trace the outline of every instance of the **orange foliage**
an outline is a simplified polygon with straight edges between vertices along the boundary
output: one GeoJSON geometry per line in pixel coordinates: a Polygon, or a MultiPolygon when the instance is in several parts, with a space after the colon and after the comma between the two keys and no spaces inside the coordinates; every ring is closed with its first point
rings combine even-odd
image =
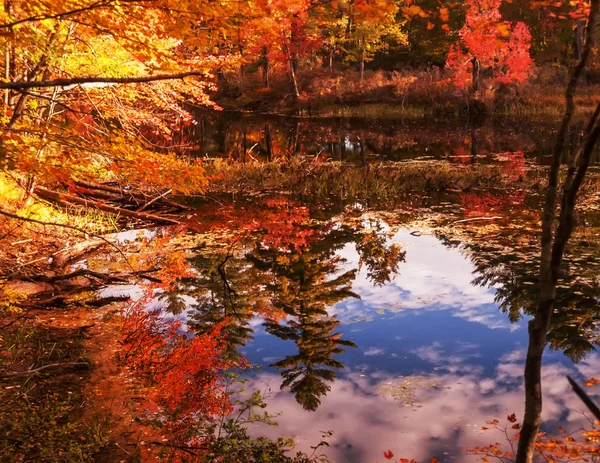
{"type": "Polygon", "coordinates": [[[182,325],[178,320],[162,318],[161,312],[133,309],[125,316],[121,342],[123,347],[120,360],[139,377],[144,379],[150,387],[149,392],[150,398],[160,406],[159,418],[165,435],[173,445],[196,445],[206,438],[202,433],[213,418],[231,412],[232,408],[225,387],[225,371],[234,368],[242,368],[246,366],[245,360],[226,359],[222,354],[225,346],[221,331],[227,320],[215,325],[211,331],[202,334],[192,335],[184,330],[182,325]]]}
{"type": "MultiPolygon", "coordinates": [[[[536,452],[546,461],[563,462],[588,461],[592,458],[600,456],[600,448],[597,444],[600,439],[600,430],[595,428],[581,431],[581,438],[573,438],[573,433],[569,434],[561,427],[557,427],[558,436],[549,436],[544,432],[539,432],[537,441],[535,445],[536,452]]],[[[506,424],[501,425],[499,420],[495,419],[487,422],[490,427],[482,427],[482,430],[495,429],[506,436],[506,444],[498,442],[487,445],[474,447],[470,449],[462,449],[468,454],[481,456],[483,462],[490,462],[489,458],[511,461],[515,458],[515,443],[519,438],[519,431],[522,425],[517,422],[515,413],[506,416],[506,424]]]]}

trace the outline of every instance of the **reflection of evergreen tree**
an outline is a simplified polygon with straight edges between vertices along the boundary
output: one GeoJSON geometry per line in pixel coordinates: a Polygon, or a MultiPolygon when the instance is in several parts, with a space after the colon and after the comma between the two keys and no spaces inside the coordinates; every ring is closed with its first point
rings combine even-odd
{"type": "Polygon", "coordinates": [[[298,350],[297,354],[288,356],[273,365],[280,369],[283,377],[282,388],[289,386],[299,403],[307,410],[316,410],[320,403],[320,398],[331,389],[327,383],[336,379],[337,371],[344,367],[342,363],[332,357],[345,351],[344,347],[356,347],[351,341],[341,339],[341,333],[334,332],[340,323],[336,316],[329,315],[327,311],[328,307],[349,297],[359,297],[351,291],[351,283],[355,277],[356,270],[351,270],[337,276],[332,277],[338,269],[341,259],[333,254],[337,245],[324,246],[322,241],[303,253],[292,252],[280,253],[276,250],[257,247],[251,258],[258,267],[269,267],[274,275],[274,282],[267,286],[273,294],[273,305],[286,313],[289,317],[284,325],[271,320],[265,323],[268,332],[282,339],[295,341],[298,350]]]}
{"type": "Polygon", "coordinates": [[[226,338],[228,356],[237,356],[239,347],[245,345],[252,337],[253,330],[250,326],[250,320],[254,318],[257,305],[261,303],[261,298],[257,297],[256,290],[266,276],[252,267],[242,258],[223,253],[217,254],[206,254],[198,254],[192,259],[192,263],[198,272],[198,276],[192,280],[187,281],[186,295],[193,296],[196,301],[188,321],[190,328],[197,332],[203,333],[210,330],[212,326],[227,318],[228,322],[222,332],[226,338]]]}
{"type": "MultiPolygon", "coordinates": [[[[367,267],[369,277],[376,283],[381,284],[391,280],[405,254],[399,246],[387,244],[388,236],[378,227],[371,227],[368,231],[352,230],[347,227],[332,227],[330,223],[312,224],[316,232],[304,234],[309,238],[300,240],[292,232],[286,242],[285,234],[278,233],[275,240],[266,238],[244,255],[242,244],[233,252],[201,250],[191,261],[198,276],[180,282],[178,290],[163,296],[170,300],[171,311],[176,314],[183,312],[184,306],[181,292],[195,300],[188,313],[188,326],[192,332],[206,333],[216,324],[227,318],[228,323],[222,331],[226,338],[228,356],[239,356],[239,348],[252,339],[253,330],[249,322],[258,315],[264,318],[267,332],[296,344],[298,353],[274,363],[283,376],[282,387],[290,387],[297,399],[306,409],[315,410],[320,403],[320,398],[329,391],[330,385],[344,365],[333,357],[344,352],[346,347],[356,347],[351,341],[341,339],[341,333],[335,332],[341,321],[327,313],[327,308],[349,297],[359,297],[350,290],[356,275],[356,269],[340,273],[343,259],[335,253],[349,243],[355,243],[363,265],[367,267]],[[288,320],[279,323],[286,315],[288,320]]],[[[306,230],[304,224],[299,230],[306,230]]]]}
{"type": "MultiPolygon", "coordinates": [[[[598,299],[600,295],[600,285],[593,264],[598,262],[598,249],[594,256],[587,243],[579,244],[574,242],[565,258],[561,273],[561,281],[556,291],[556,312],[552,318],[548,339],[551,349],[560,350],[574,362],[578,362],[600,345],[596,329],[600,321],[600,310],[598,310],[598,299]]],[[[518,241],[510,236],[498,236],[495,241],[482,244],[469,242],[466,247],[476,268],[473,284],[496,288],[496,301],[500,303],[500,309],[507,314],[510,321],[515,323],[525,315],[534,315],[537,306],[539,283],[539,254],[536,237],[531,237],[530,243],[521,235],[518,247],[513,244],[518,241]]]]}
{"type": "Polygon", "coordinates": [[[334,381],[337,375],[337,370],[343,369],[344,365],[339,361],[332,358],[333,354],[341,354],[346,350],[341,346],[352,347],[357,347],[353,342],[340,339],[340,333],[333,333],[340,321],[333,317],[326,317],[319,315],[307,314],[299,317],[297,321],[290,321],[286,326],[273,322],[266,322],[267,331],[284,340],[293,340],[297,345],[298,353],[284,358],[272,365],[280,369],[283,378],[282,387],[289,387],[295,395],[298,402],[307,410],[316,410],[320,404],[320,397],[325,395],[331,389],[327,382],[334,381]]]}

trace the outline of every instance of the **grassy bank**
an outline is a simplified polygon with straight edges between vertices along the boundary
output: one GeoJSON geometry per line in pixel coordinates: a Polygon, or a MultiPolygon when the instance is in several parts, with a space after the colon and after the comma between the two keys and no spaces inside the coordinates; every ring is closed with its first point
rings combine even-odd
{"type": "Polygon", "coordinates": [[[338,198],[346,200],[391,201],[407,194],[422,195],[451,190],[460,191],[468,191],[476,189],[510,189],[525,188],[531,190],[540,188],[544,175],[542,169],[534,168],[517,171],[506,165],[491,165],[459,166],[440,161],[384,163],[365,167],[338,163],[316,163],[306,160],[293,159],[288,162],[256,163],[240,164],[217,160],[207,167],[207,171],[216,178],[211,185],[211,191],[216,193],[234,191],[241,194],[253,194],[264,192],[283,191],[315,200],[323,200],[338,198]]]}

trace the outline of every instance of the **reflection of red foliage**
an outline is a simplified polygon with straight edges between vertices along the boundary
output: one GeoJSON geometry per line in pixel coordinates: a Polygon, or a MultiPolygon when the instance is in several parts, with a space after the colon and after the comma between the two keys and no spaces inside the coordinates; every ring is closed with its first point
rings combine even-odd
{"type": "Polygon", "coordinates": [[[245,366],[245,361],[225,359],[221,354],[224,348],[224,341],[220,333],[226,320],[217,325],[209,332],[191,337],[183,331],[179,321],[161,318],[160,310],[149,312],[138,309],[128,314],[125,319],[122,341],[123,348],[122,361],[137,375],[146,378],[153,387],[150,391],[150,397],[160,408],[162,427],[173,445],[197,445],[200,438],[193,433],[203,430],[202,424],[216,416],[232,412],[228,396],[224,388],[224,370],[245,366]]]}
{"type": "Polygon", "coordinates": [[[525,192],[521,191],[517,191],[509,195],[503,194],[494,194],[490,192],[483,192],[465,193],[461,195],[461,200],[463,212],[466,217],[484,217],[497,214],[504,208],[516,204],[522,203],[525,197],[525,192]]]}
{"type": "MultiPolygon", "coordinates": [[[[255,233],[262,233],[261,241],[267,246],[286,249],[293,249],[300,252],[310,245],[311,238],[315,239],[318,232],[310,226],[311,219],[309,209],[287,198],[277,198],[264,199],[259,203],[255,203],[242,206],[227,205],[219,209],[218,216],[209,218],[212,229],[236,229],[246,234],[255,233]]],[[[207,220],[203,218],[198,220],[199,225],[190,224],[190,228],[196,228],[200,225],[207,225],[207,220]]]]}
{"type": "Polygon", "coordinates": [[[511,180],[516,180],[520,177],[525,174],[527,167],[526,169],[525,155],[523,151],[509,152],[511,151],[494,154],[494,159],[502,164],[504,174],[511,180]]]}
{"type": "Polygon", "coordinates": [[[489,215],[499,208],[503,204],[503,199],[490,193],[486,192],[481,193],[477,192],[478,193],[464,193],[461,197],[462,208],[466,217],[476,217],[489,215]]]}
{"type": "Polygon", "coordinates": [[[258,222],[258,230],[265,231],[264,242],[269,246],[280,248],[292,248],[299,250],[306,248],[309,243],[309,238],[315,234],[315,230],[311,229],[306,226],[310,219],[309,209],[305,207],[297,205],[286,200],[278,199],[265,200],[265,213],[258,222]]]}

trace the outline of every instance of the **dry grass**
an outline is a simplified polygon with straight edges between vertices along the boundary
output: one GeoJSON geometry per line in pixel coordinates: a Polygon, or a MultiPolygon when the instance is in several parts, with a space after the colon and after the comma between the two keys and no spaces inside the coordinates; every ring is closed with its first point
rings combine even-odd
{"type": "Polygon", "coordinates": [[[514,173],[502,166],[483,165],[469,166],[452,165],[446,162],[420,161],[385,163],[363,167],[337,163],[317,163],[306,160],[293,159],[287,162],[258,163],[240,164],[217,160],[206,170],[217,178],[212,184],[211,192],[234,192],[242,194],[254,194],[258,192],[284,191],[313,200],[324,200],[336,198],[347,200],[389,201],[410,194],[420,195],[449,190],[468,191],[474,189],[484,189],[539,188],[544,178],[543,170],[531,168],[524,175],[515,177],[514,173]]]}

